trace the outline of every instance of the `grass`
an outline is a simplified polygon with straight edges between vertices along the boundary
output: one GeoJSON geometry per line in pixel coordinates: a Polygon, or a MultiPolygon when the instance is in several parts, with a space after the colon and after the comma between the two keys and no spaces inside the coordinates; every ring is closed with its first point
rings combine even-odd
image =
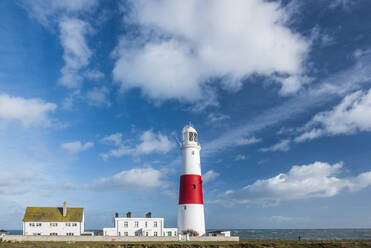
{"type": "Polygon", "coordinates": [[[70,248],[131,248],[185,248],[191,247],[202,248],[240,248],[238,247],[247,248],[290,248],[292,247],[299,248],[358,248],[371,247],[371,240],[352,240],[330,241],[326,241],[304,240],[300,241],[286,240],[257,240],[242,240],[239,242],[184,242],[180,243],[176,242],[143,242],[139,243],[133,242],[78,242],[74,243],[58,242],[34,242],[12,243],[0,243],[0,248],[65,248],[63,247],[70,248]]]}

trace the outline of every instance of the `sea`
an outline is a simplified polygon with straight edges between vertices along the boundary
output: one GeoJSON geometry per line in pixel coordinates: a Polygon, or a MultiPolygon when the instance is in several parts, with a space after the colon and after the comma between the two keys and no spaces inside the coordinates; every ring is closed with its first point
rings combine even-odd
{"type": "MultiPolygon", "coordinates": [[[[272,239],[295,240],[299,240],[297,239],[306,240],[371,240],[371,229],[229,229],[232,236],[238,236],[242,239],[272,239]]],[[[22,234],[22,230],[8,230],[9,234],[22,234]]],[[[95,232],[95,235],[102,230],[87,230],[87,231],[95,232]]]]}

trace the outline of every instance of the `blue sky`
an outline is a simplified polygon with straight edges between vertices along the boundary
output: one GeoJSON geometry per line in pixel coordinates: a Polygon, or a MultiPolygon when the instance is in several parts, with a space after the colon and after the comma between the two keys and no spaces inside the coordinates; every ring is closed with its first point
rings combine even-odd
{"type": "Polygon", "coordinates": [[[371,26],[368,1],[331,0],[303,1],[224,0],[214,1],[114,1],[82,0],[54,1],[0,1],[0,228],[20,229],[25,206],[59,206],[66,200],[68,205],[85,207],[87,229],[110,227],[114,213],[132,211],[135,216],[143,216],[146,211],[165,218],[167,227],[176,226],[177,200],[180,159],[179,141],[182,127],[191,121],[199,133],[204,189],[206,228],[315,228],[370,227],[371,187],[370,147],[371,133],[371,26]]]}

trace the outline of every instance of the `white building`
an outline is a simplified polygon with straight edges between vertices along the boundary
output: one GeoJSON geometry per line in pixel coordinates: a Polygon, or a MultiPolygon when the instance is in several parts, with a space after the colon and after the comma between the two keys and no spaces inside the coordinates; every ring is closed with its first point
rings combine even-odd
{"type": "Polygon", "coordinates": [[[227,237],[231,237],[231,231],[213,230],[215,231],[208,231],[208,236],[218,236],[227,237]]]}
{"type": "Polygon", "coordinates": [[[132,218],[130,211],[126,217],[118,217],[118,213],[114,219],[114,228],[103,228],[103,236],[177,236],[177,228],[164,228],[164,218],[152,218],[151,214],[147,214],[145,218],[132,218]]]}
{"type": "Polygon", "coordinates": [[[44,235],[57,236],[61,235],[74,236],[78,236],[84,233],[84,208],[73,208],[67,207],[66,203],[64,203],[63,207],[27,207],[23,220],[23,235],[44,235]]]}

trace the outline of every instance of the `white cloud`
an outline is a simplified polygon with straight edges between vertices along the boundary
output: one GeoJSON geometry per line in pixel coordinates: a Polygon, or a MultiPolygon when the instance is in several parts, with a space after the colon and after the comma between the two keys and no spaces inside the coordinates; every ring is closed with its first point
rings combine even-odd
{"type": "Polygon", "coordinates": [[[226,146],[239,146],[250,145],[258,143],[262,141],[260,138],[257,138],[253,136],[251,137],[244,137],[245,134],[241,134],[236,137],[227,144],[222,141],[223,140],[229,139],[231,137],[228,137],[228,133],[224,133],[221,138],[222,143],[217,142],[213,143],[214,142],[210,142],[204,145],[205,154],[207,155],[209,153],[215,152],[220,150],[226,146]]]}
{"type": "Polygon", "coordinates": [[[335,8],[340,7],[344,9],[344,10],[348,10],[351,6],[351,5],[355,3],[355,1],[345,0],[331,0],[330,3],[329,7],[331,8],[335,8]]]}
{"type": "Polygon", "coordinates": [[[238,154],[234,159],[236,161],[240,161],[248,159],[247,158],[247,156],[242,154],[238,154]]]}
{"type": "Polygon", "coordinates": [[[65,182],[64,184],[63,182],[63,186],[62,184],[63,189],[68,190],[77,190],[82,188],[84,187],[77,184],[70,182],[65,182]]]}
{"type": "Polygon", "coordinates": [[[136,146],[136,152],[140,154],[147,154],[155,152],[162,153],[166,153],[171,150],[174,146],[174,143],[169,140],[167,136],[163,135],[160,133],[155,134],[150,130],[144,132],[140,138],[141,142],[140,144],[136,146]]]}
{"type": "MultiPolygon", "coordinates": [[[[63,109],[71,109],[76,98],[79,97],[80,92],[79,90],[84,80],[87,79],[96,81],[104,77],[104,74],[98,70],[89,68],[90,60],[93,53],[87,44],[87,35],[94,33],[94,30],[88,22],[83,20],[85,16],[95,10],[99,3],[99,0],[67,0],[63,1],[45,0],[36,0],[30,1],[26,0],[22,0],[18,3],[28,11],[30,15],[54,33],[56,28],[58,28],[61,45],[64,51],[63,56],[65,64],[61,70],[61,75],[57,82],[67,88],[76,89],[74,93],[69,95],[65,100],[63,104],[63,109]]],[[[88,94],[88,104],[96,106],[107,105],[107,101],[102,102],[92,101],[91,97],[98,97],[97,95],[91,96],[97,91],[94,89],[88,94]]],[[[100,97],[104,95],[101,92],[100,97]]],[[[80,99],[84,99],[82,96],[80,99]]]]}
{"type": "Polygon", "coordinates": [[[57,20],[56,16],[61,15],[71,15],[76,14],[80,12],[89,12],[97,6],[98,0],[66,0],[62,1],[46,0],[31,0],[33,1],[25,0],[21,0],[20,2],[33,18],[37,19],[39,22],[45,26],[49,26],[51,22],[57,20]]]}
{"type": "Polygon", "coordinates": [[[114,134],[107,136],[104,137],[101,141],[108,144],[112,144],[116,146],[120,146],[122,143],[122,133],[114,133],[114,134]]]}
{"type": "Polygon", "coordinates": [[[230,116],[224,114],[218,113],[210,113],[207,117],[210,122],[215,123],[221,122],[225,120],[230,119],[230,116]]]}
{"type": "Polygon", "coordinates": [[[261,139],[254,137],[240,137],[239,139],[235,140],[235,144],[238,145],[248,145],[257,143],[261,142],[261,139]]]}
{"type": "Polygon", "coordinates": [[[0,172],[0,193],[3,194],[21,194],[25,193],[25,189],[20,186],[26,183],[28,183],[36,179],[36,175],[33,172],[29,171],[25,171],[20,173],[16,173],[0,172]]]}
{"type": "Polygon", "coordinates": [[[97,70],[89,70],[84,73],[84,75],[85,77],[92,80],[98,80],[104,78],[104,74],[101,72],[97,70]]]}
{"type": "Polygon", "coordinates": [[[154,188],[162,186],[166,186],[166,184],[163,180],[164,174],[159,170],[150,167],[148,168],[136,168],[128,170],[124,170],[110,177],[98,179],[94,184],[94,188],[99,190],[103,190],[111,188],[125,189],[132,188],[154,188]]]}
{"type": "Polygon", "coordinates": [[[312,43],[317,43],[319,46],[324,47],[328,46],[334,43],[335,41],[334,37],[333,37],[329,34],[324,32],[320,27],[318,24],[312,28],[311,35],[312,43]]]}
{"type": "Polygon", "coordinates": [[[353,56],[356,58],[360,58],[361,56],[361,58],[365,56],[367,56],[371,54],[371,49],[356,49],[353,54],[353,56]]]}
{"type": "Polygon", "coordinates": [[[270,152],[281,151],[286,152],[290,150],[290,140],[288,139],[286,139],[270,147],[260,149],[260,151],[265,152],[270,152]]]}
{"type": "MultiPolygon", "coordinates": [[[[163,0],[161,1],[132,1],[132,18],[125,18],[128,22],[138,24],[142,27],[140,36],[131,41],[126,37],[122,37],[119,45],[116,49],[117,60],[113,71],[114,79],[121,83],[122,89],[133,88],[141,88],[143,93],[153,99],[163,100],[172,99],[195,103],[202,99],[204,94],[204,89],[210,78],[220,78],[224,87],[231,90],[240,90],[244,78],[257,73],[265,76],[282,75],[298,78],[304,73],[303,63],[309,50],[309,42],[298,34],[291,31],[285,24],[290,14],[279,3],[259,0],[253,0],[249,1],[239,0],[231,2],[226,0],[212,1],[181,1],[163,0]]],[[[302,82],[298,80],[281,80],[286,93],[298,90],[302,82]]]]}
{"type": "Polygon", "coordinates": [[[89,90],[87,93],[88,104],[93,106],[100,107],[107,106],[107,107],[111,106],[111,104],[108,98],[109,98],[109,92],[108,88],[104,87],[99,88],[95,87],[89,90]]]}
{"type": "Polygon", "coordinates": [[[294,139],[296,143],[297,142],[303,142],[305,141],[314,139],[319,137],[323,135],[324,133],[324,131],[320,129],[315,129],[315,128],[309,131],[306,131],[294,139]]]}
{"type": "Polygon", "coordinates": [[[22,125],[26,127],[35,126],[51,126],[51,120],[48,115],[52,112],[54,112],[57,107],[55,103],[49,103],[37,98],[25,99],[26,98],[16,97],[10,96],[6,94],[0,94],[0,120],[11,121],[19,121],[22,125]]]}
{"type": "Polygon", "coordinates": [[[274,177],[268,179],[258,180],[240,190],[230,190],[221,195],[221,198],[227,199],[237,203],[261,203],[278,202],[281,200],[287,200],[306,199],[316,197],[331,197],[337,195],[343,190],[347,189],[351,191],[358,191],[371,185],[371,171],[362,173],[355,177],[342,178],[337,176],[342,172],[342,163],[336,163],[332,165],[324,162],[316,162],[308,165],[296,165],[291,168],[288,173],[281,173],[274,177]]]}
{"type": "Polygon", "coordinates": [[[125,145],[122,141],[122,133],[117,133],[107,136],[102,139],[102,142],[116,146],[117,148],[111,150],[107,153],[100,154],[104,160],[105,160],[112,156],[113,157],[121,157],[125,155],[138,155],[154,153],[166,153],[170,151],[174,146],[174,142],[169,140],[168,136],[162,135],[159,131],[157,134],[151,131],[153,130],[146,130],[139,138],[140,142],[133,146],[125,145]]]}
{"type": "Polygon", "coordinates": [[[210,141],[204,145],[204,150],[207,154],[240,145],[235,141],[247,135],[252,135],[256,132],[286,120],[293,118],[297,115],[311,110],[315,106],[322,106],[349,93],[362,88],[364,84],[370,82],[371,78],[371,57],[369,53],[360,52],[355,59],[355,64],[345,70],[334,74],[318,83],[307,90],[300,91],[297,95],[290,98],[280,105],[267,110],[256,117],[232,129],[228,129],[218,137],[210,141]]]}
{"type": "Polygon", "coordinates": [[[88,150],[88,149],[93,147],[94,145],[94,143],[92,142],[87,142],[84,144],[80,141],[73,141],[75,142],[70,142],[61,144],[61,148],[68,152],[72,154],[76,154],[81,152],[84,151],[88,150]]]}
{"type": "Polygon", "coordinates": [[[93,31],[89,24],[79,19],[75,18],[64,18],[59,22],[61,44],[62,44],[64,51],[63,57],[65,61],[65,66],[61,70],[62,75],[60,79],[59,78],[59,83],[69,88],[78,88],[82,82],[83,78],[80,70],[87,66],[92,53],[87,44],[85,36],[93,31]]]}
{"type": "Polygon", "coordinates": [[[207,171],[205,174],[202,175],[202,179],[204,183],[205,183],[215,180],[220,174],[212,170],[207,171]]]}
{"type": "Polygon", "coordinates": [[[101,156],[105,161],[110,157],[117,157],[115,158],[121,157],[127,155],[136,155],[135,153],[135,149],[127,146],[122,145],[117,148],[111,150],[107,153],[102,153],[101,156]]]}
{"type": "Polygon", "coordinates": [[[276,80],[282,83],[282,86],[280,90],[280,94],[285,96],[296,92],[305,84],[307,84],[311,82],[312,80],[313,79],[304,75],[291,75],[287,77],[272,77],[276,80]]]}
{"type": "Polygon", "coordinates": [[[329,111],[316,114],[312,120],[304,126],[304,133],[303,133],[294,140],[300,142],[313,139],[321,136],[328,135],[353,134],[359,131],[371,131],[371,89],[367,91],[357,91],[345,97],[339,104],[329,111]]]}

